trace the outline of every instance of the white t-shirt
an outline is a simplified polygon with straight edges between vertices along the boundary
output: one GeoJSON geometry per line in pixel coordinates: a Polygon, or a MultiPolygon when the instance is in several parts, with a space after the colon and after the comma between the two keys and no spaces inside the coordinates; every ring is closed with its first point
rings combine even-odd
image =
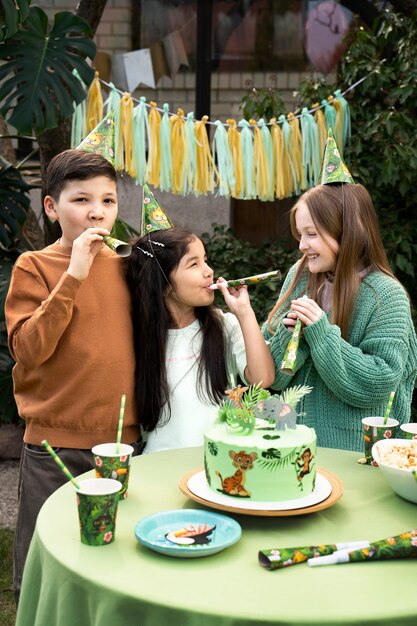
{"type": "MultiPolygon", "coordinates": [[[[166,424],[159,426],[153,431],[147,434],[147,442],[144,449],[144,453],[187,447],[200,446],[204,443],[204,432],[216,419],[219,405],[211,403],[208,399],[201,399],[197,393],[198,381],[198,359],[202,345],[202,333],[200,327],[200,323],[197,319],[187,327],[179,329],[170,329],[168,333],[166,355],[166,365],[171,404],[171,417],[166,424]]],[[[224,313],[219,310],[223,323],[226,351],[226,366],[229,384],[236,385],[237,373],[244,382],[244,371],[246,367],[246,356],[242,332],[236,317],[230,313],[224,313]]],[[[169,411],[164,407],[160,420],[163,424],[169,411]]]]}

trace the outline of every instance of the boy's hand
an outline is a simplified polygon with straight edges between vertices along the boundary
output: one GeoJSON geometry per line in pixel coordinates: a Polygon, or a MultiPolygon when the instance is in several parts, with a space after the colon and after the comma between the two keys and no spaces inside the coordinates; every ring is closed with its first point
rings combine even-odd
{"type": "Polygon", "coordinates": [[[103,237],[110,235],[110,231],[105,228],[88,228],[77,238],[73,241],[70,263],[67,272],[68,274],[81,281],[86,279],[93,261],[96,255],[103,246],[103,237]]]}
{"type": "Polygon", "coordinates": [[[250,302],[247,286],[243,285],[238,287],[232,287],[228,288],[221,285],[226,281],[220,276],[217,281],[216,280],[218,287],[221,292],[228,307],[232,313],[239,317],[249,312],[253,312],[250,302]]]}

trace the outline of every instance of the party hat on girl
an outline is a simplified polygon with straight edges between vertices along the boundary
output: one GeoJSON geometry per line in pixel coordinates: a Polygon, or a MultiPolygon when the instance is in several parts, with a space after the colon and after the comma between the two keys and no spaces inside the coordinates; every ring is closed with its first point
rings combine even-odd
{"type": "Polygon", "coordinates": [[[325,146],[321,172],[319,178],[319,184],[342,183],[355,183],[346,165],[343,160],[339,151],[331,128],[329,126],[328,131],[328,135],[325,146]]]}
{"type": "Polygon", "coordinates": [[[173,224],[160,206],[154,195],[146,182],[143,186],[142,220],[141,221],[141,235],[155,231],[168,229],[173,227],[173,224]]]}
{"type": "Polygon", "coordinates": [[[79,149],[99,154],[106,158],[114,167],[115,163],[115,133],[114,112],[110,111],[103,119],[76,148],[79,149]]]}

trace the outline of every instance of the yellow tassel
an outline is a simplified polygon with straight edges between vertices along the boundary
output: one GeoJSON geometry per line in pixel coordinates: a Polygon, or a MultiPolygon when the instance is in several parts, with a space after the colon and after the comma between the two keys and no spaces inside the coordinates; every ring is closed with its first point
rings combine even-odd
{"type": "Polygon", "coordinates": [[[104,115],[103,110],[104,112],[102,93],[99,78],[99,74],[96,70],[95,77],[88,90],[87,97],[86,123],[87,127],[87,134],[91,132],[99,123],[103,119],[104,115]]]}
{"type": "Polygon", "coordinates": [[[125,92],[121,98],[120,109],[120,122],[122,133],[119,133],[119,145],[123,137],[124,149],[124,169],[131,177],[136,177],[136,166],[133,155],[133,132],[132,128],[133,114],[133,101],[130,93],[125,92]]]}
{"type": "Polygon", "coordinates": [[[219,176],[211,154],[206,129],[206,123],[209,118],[207,116],[203,116],[202,120],[195,123],[195,135],[197,144],[196,153],[196,176],[194,190],[196,194],[205,194],[209,191],[213,190],[214,185],[217,185],[219,176]],[[213,173],[216,173],[216,181],[214,181],[213,173]]]}
{"type": "Polygon", "coordinates": [[[302,140],[300,128],[299,119],[294,116],[294,113],[290,112],[287,116],[288,121],[291,127],[290,144],[291,157],[295,172],[297,184],[300,189],[306,189],[307,187],[306,183],[304,180],[304,171],[302,163],[302,140]]]}
{"type": "Polygon", "coordinates": [[[181,194],[186,194],[189,188],[189,184],[193,178],[190,170],[188,148],[184,115],[184,111],[179,107],[177,114],[170,117],[171,131],[172,163],[173,163],[172,182],[172,189],[174,193],[181,194]]]}
{"type": "Polygon", "coordinates": [[[275,168],[274,169],[275,174],[274,179],[274,193],[279,200],[292,195],[293,190],[293,178],[291,174],[291,170],[283,136],[281,126],[276,123],[276,118],[270,119],[271,125],[271,135],[273,148],[275,168]]]}
{"type": "Polygon", "coordinates": [[[233,118],[226,121],[229,126],[228,133],[228,143],[230,151],[231,152],[234,166],[235,186],[231,193],[234,198],[242,198],[243,175],[241,141],[240,134],[237,128],[236,122],[233,118]]]}
{"type": "Polygon", "coordinates": [[[262,200],[272,199],[269,192],[269,182],[268,161],[260,129],[257,125],[256,120],[250,119],[249,122],[252,125],[254,133],[254,171],[256,195],[262,200]]]}
{"type": "Polygon", "coordinates": [[[148,118],[149,124],[149,133],[150,141],[147,166],[147,180],[155,187],[159,187],[160,175],[160,133],[161,117],[160,113],[156,108],[158,103],[151,101],[150,103],[150,110],[148,118]]]}
{"type": "Polygon", "coordinates": [[[320,107],[319,103],[314,103],[312,106],[313,109],[315,109],[314,116],[318,131],[319,143],[320,156],[322,157],[324,153],[325,144],[327,139],[327,135],[326,124],[323,111],[320,107]]]}

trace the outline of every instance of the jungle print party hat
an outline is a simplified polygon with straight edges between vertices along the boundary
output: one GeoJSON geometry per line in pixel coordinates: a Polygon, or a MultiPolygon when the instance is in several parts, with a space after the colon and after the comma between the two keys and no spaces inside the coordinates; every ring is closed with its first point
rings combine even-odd
{"type": "Polygon", "coordinates": [[[325,146],[321,173],[320,174],[318,184],[343,183],[349,183],[354,184],[354,181],[349,171],[340,154],[331,128],[329,126],[328,135],[325,146]]]}
{"type": "Polygon", "coordinates": [[[106,158],[115,167],[115,133],[114,112],[110,111],[103,119],[76,148],[79,149],[99,154],[106,158]]]}
{"type": "Polygon", "coordinates": [[[142,218],[141,229],[141,235],[155,231],[168,229],[174,226],[161,207],[149,187],[147,183],[144,183],[143,188],[142,218]]]}

